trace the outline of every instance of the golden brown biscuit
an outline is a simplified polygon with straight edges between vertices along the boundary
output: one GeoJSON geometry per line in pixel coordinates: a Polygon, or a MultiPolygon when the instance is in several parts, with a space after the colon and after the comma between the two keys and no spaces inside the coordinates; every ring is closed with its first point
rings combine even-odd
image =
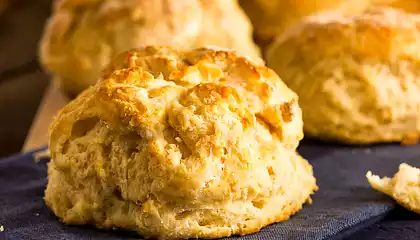
{"type": "Polygon", "coordinates": [[[208,0],[157,0],[153,1],[139,0],[62,0],[55,3],[53,14],[47,23],[40,46],[40,59],[46,69],[56,75],[62,89],[71,95],[75,95],[89,86],[94,84],[104,66],[116,55],[131,48],[149,45],[164,45],[181,46],[186,48],[213,45],[236,49],[240,54],[249,56],[253,58],[259,58],[259,50],[251,39],[252,29],[250,22],[234,0],[214,1],[210,4],[208,0]],[[227,8],[222,8],[223,4],[227,8]]]}
{"type": "Polygon", "coordinates": [[[420,169],[411,166],[404,163],[399,166],[399,170],[392,179],[387,177],[381,178],[373,174],[369,171],[366,176],[371,186],[375,189],[388,195],[397,201],[401,205],[406,208],[417,213],[420,213],[420,169]]]}
{"type": "Polygon", "coordinates": [[[310,200],[310,196],[317,188],[311,165],[296,153],[296,147],[303,136],[301,113],[296,96],[278,77],[272,70],[230,52],[207,49],[184,51],[168,47],[148,47],[120,55],[114,64],[108,67],[102,80],[82,93],[62,110],[50,129],[50,148],[52,159],[49,165],[49,180],[45,195],[45,202],[65,224],[94,224],[101,228],[117,228],[134,230],[145,236],[176,238],[202,237],[213,238],[252,233],[269,224],[286,220],[310,200]]]}
{"type": "Polygon", "coordinates": [[[361,14],[351,17],[344,17],[340,12],[332,12],[306,18],[296,27],[285,32],[269,47],[267,54],[268,65],[276,71],[289,87],[299,95],[300,105],[303,111],[304,130],[308,135],[324,139],[360,144],[382,142],[404,141],[408,138],[412,139],[420,134],[420,70],[420,50],[419,17],[391,9],[383,8],[373,8],[361,14]]]}

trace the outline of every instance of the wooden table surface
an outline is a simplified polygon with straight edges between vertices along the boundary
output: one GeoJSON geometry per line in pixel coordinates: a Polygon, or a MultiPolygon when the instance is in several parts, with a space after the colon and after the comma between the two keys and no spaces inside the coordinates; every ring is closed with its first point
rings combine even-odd
{"type": "Polygon", "coordinates": [[[60,92],[52,81],[44,96],[30,130],[27,137],[24,145],[22,151],[26,151],[44,146],[48,143],[48,129],[50,124],[59,111],[69,100],[67,96],[60,92]]]}

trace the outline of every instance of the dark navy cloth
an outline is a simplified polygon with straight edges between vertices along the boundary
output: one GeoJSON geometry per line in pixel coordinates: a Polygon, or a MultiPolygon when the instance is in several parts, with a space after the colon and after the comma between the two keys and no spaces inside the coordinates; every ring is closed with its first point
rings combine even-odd
{"type": "MultiPolygon", "coordinates": [[[[405,162],[416,167],[420,167],[420,145],[411,146],[385,145],[362,147],[352,147],[336,145],[331,145],[308,141],[303,141],[298,149],[302,156],[308,159],[313,166],[320,190],[313,196],[313,203],[307,205],[298,213],[285,222],[271,225],[254,234],[240,237],[233,237],[229,239],[262,239],[266,240],[285,239],[420,239],[420,216],[397,206],[392,199],[370,188],[367,182],[365,175],[368,170],[372,170],[375,174],[393,176],[400,163],[405,162]]],[[[0,160],[0,226],[4,226],[0,236],[9,239],[43,239],[48,240],[71,239],[139,239],[136,233],[98,230],[92,227],[80,226],[68,226],[61,223],[44,204],[43,199],[44,192],[47,181],[47,159],[36,163],[32,157],[33,151],[0,160]]]]}

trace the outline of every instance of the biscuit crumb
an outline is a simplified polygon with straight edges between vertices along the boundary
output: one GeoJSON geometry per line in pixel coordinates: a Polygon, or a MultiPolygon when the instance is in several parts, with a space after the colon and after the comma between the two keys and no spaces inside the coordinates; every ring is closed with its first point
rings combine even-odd
{"type": "Polygon", "coordinates": [[[35,152],[33,155],[34,160],[36,163],[42,160],[43,159],[51,158],[51,154],[49,149],[44,150],[39,152],[35,152]]]}
{"type": "Polygon", "coordinates": [[[388,195],[394,199],[395,199],[397,203],[406,208],[417,213],[420,213],[420,169],[411,166],[403,162],[399,167],[398,171],[392,179],[387,177],[381,178],[377,175],[373,175],[370,170],[366,175],[368,181],[373,188],[388,195]]]}
{"type": "MultiPolygon", "coordinates": [[[[299,97],[299,104],[302,110],[305,136],[352,145],[399,142],[404,145],[416,144],[419,140],[420,126],[412,123],[420,121],[420,115],[417,111],[420,107],[420,103],[416,100],[420,93],[415,82],[404,79],[418,79],[420,74],[412,69],[418,59],[417,49],[413,51],[410,46],[420,46],[420,40],[417,36],[420,19],[416,14],[412,14],[392,8],[379,8],[373,7],[356,14],[347,15],[339,11],[323,12],[301,20],[295,26],[281,33],[265,51],[267,65],[281,75],[283,80],[299,97]],[[382,94],[390,86],[376,80],[385,77],[394,79],[398,83],[396,91],[407,92],[407,95],[399,95],[397,100],[385,99],[379,102],[375,99],[382,99],[382,94]],[[398,75],[394,75],[394,69],[400,69],[398,75]],[[372,63],[372,57],[376,59],[372,63]]],[[[283,111],[287,114],[287,104],[283,111]]],[[[289,115],[285,114],[285,120],[289,115]]]]}

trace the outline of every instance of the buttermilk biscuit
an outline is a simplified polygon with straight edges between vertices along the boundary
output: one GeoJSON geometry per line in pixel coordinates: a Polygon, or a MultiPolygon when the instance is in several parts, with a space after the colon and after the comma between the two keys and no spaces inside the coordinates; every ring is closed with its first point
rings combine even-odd
{"type": "Polygon", "coordinates": [[[371,186],[375,189],[388,195],[397,201],[401,205],[406,208],[417,213],[420,213],[420,169],[410,166],[404,163],[399,166],[399,170],[392,179],[385,177],[381,179],[381,178],[373,174],[369,171],[366,176],[371,186]]]}
{"type": "Polygon", "coordinates": [[[185,48],[212,45],[235,49],[240,53],[256,59],[260,56],[259,50],[251,39],[252,29],[249,21],[238,5],[235,0],[212,1],[206,0],[123,0],[64,0],[55,2],[53,13],[46,25],[40,46],[40,60],[44,67],[50,72],[55,75],[61,89],[73,96],[95,83],[103,67],[116,55],[132,48],[148,45],[164,45],[181,46],[185,48]],[[221,7],[226,4],[226,8],[221,7]]]}
{"type": "Polygon", "coordinates": [[[185,51],[167,47],[147,47],[117,56],[116,62],[107,69],[102,80],[82,93],[62,110],[51,128],[50,148],[52,159],[48,169],[49,180],[45,195],[45,202],[65,224],[92,224],[105,229],[117,228],[133,230],[144,236],[171,238],[188,238],[193,237],[213,238],[256,232],[266,225],[285,220],[301,209],[304,203],[310,201],[310,196],[317,188],[311,165],[296,153],[296,147],[303,136],[301,111],[297,103],[297,97],[279,78],[271,69],[255,64],[231,52],[200,49],[185,51]]]}
{"type": "Polygon", "coordinates": [[[372,8],[359,15],[345,18],[340,12],[331,12],[306,18],[299,24],[285,32],[269,47],[267,55],[268,65],[276,71],[289,87],[299,95],[299,102],[303,112],[304,130],[309,136],[330,140],[361,144],[380,142],[395,142],[411,143],[418,138],[420,131],[420,53],[419,17],[388,8],[372,8]]]}

